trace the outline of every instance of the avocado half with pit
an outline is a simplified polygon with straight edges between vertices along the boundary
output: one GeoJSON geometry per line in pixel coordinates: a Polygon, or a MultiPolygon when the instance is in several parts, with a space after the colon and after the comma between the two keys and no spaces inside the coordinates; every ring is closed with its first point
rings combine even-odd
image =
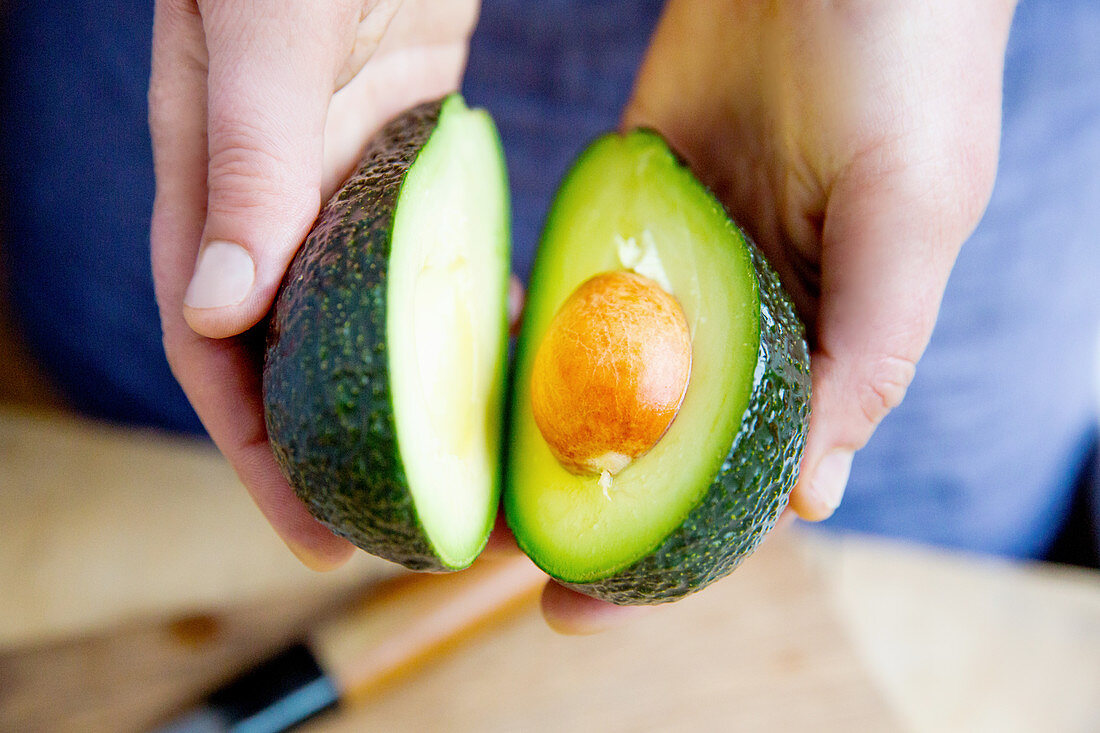
{"type": "Polygon", "coordinates": [[[413,569],[450,570],[466,567],[479,555],[493,526],[499,500],[502,422],[507,354],[507,291],[510,268],[510,215],[507,179],[497,131],[486,112],[468,109],[459,95],[411,108],[385,126],[369,143],[359,167],[327,204],[291,264],[275,301],[269,328],[263,373],[263,393],[268,436],[285,477],[313,514],[334,531],[365,550],[413,569]]]}
{"type": "Polygon", "coordinates": [[[583,593],[620,604],[649,604],[676,600],[726,575],[759,544],[786,505],[802,453],[809,409],[810,377],[804,331],[773,270],[709,192],[653,132],[604,135],[589,146],[568,173],[552,207],[537,254],[516,354],[504,502],[509,524],[521,548],[548,574],[583,593]],[[670,299],[680,314],[666,313],[670,299]]]}
{"type": "Polygon", "coordinates": [[[273,311],[264,365],[264,397],[269,437],[289,482],[318,519],[365,550],[415,569],[454,570],[472,563],[483,547],[498,509],[502,465],[506,518],[521,548],[552,577],[590,595],[620,604],[673,601],[727,574],[757,546],[787,502],[802,450],[809,400],[808,358],[801,326],[773,271],[712,196],[653,132],[600,137],[581,156],[558,191],[536,259],[512,375],[509,425],[503,426],[509,240],[507,179],[492,120],[453,96],[411,109],[386,126],[368,146],[361,166],[327,205],[288,271],[273,311]]]}

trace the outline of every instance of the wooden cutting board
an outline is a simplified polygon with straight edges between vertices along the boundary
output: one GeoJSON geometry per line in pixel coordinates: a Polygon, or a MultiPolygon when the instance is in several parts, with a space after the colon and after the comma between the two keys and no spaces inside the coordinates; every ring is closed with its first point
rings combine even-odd
{"type": "Polygon", "coordinates": [[[315,730],[329,733],[371,730],[404,731],[708,731],[888,731],[901,730],[834,616],[822,585],[809,575],[797,551],[798,537],[790,532],[778,535],[729,578],[686,600],[656,609],[622,627],[592,637],[566,638],[549,631],[533,609],[461,651],[438,662],[415,678],[356,708],[317,724],[315,730]]]}
{"type": "MultiPolygon", "coordinates": [[[[356,594],[394,573],[394,567],[360,553],[350,567],[330,575],[307,572],[282,546],[217,452],[204,443],[101,425],[58,415],[0,410],[0,660],[0,730],[139,731],[293,640],[356,594]]],[[[315,725],[318,730],[612,730],[668,729],[688,725],[706,729],[789,730],[893,730],[894,722],[832,612],[823,585],[808,572],[794,537],[779,534],[729,579],[683,602],[661,608],[627,626],[597,637],[567,638],[550,633],[532,606],[380,694],[315,725]]]]}
{"type": "MultiPolygon", "coordinates": [[[[834,617],[821,585],[810,577],[796,550],[796,537],[776,537],[735,575],[702,593],[598,636],[561,637],[547,629],[534,603],[446,652],[356,706],[343,709],[307,727],[316,731],[602,731],[685,730],[817,731],[900,730],[834,617]]],[[[0,654],[0,730],[145,730],[228,677],[303,634],[315,620],[335,611],[348,594],[327,591],[284,595],[203,615],[133,622],[103,633],[0,654]]]]}
{"type": "MultiPolygon", "coordinates": [[[[802,530],[776,533],[735,575],[698,595],[596,638],[555,637],[531,607],[356,706],[314,724],[313,730],[596,730],[709,729],[786,730],[893,730],[897,715],[910,730],[1100,730],[1100,575],[1092,572],[963,556],[852,537],[827,542],[802,530]]],[[[140,730],[179,709],[236,672],[265,658],[395,572],[394,567],[361,554],[341,572],[321,575],[304,570],[281,545],[216,451],[204,443],[110,427],[61,415],[0,411],[0,730],[140,730]]]]}

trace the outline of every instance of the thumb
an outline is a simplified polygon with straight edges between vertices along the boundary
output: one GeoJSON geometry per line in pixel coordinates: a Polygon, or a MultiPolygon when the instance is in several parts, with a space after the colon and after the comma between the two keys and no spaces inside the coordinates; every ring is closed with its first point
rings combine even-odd
{"type": "Polygon", "coordinates": [[[207,136],[208,160],[206,221],[194,272],[184,297],[184,315],[190,327],[201,335],[218,338],[235,335],[255,325],[268,310],[288,263],[319,212],[325,119],[341,57],[342,27],[352,21],[342,18],[336,2],[319,12],[311,3],[273,2],[263,14],[243,12],[231,2],[209,2],[202,7],[209,56],[207,136]]]}
{"type": "MultiPolygon", "coordinates": [[[[855,451],[864,446],[881,420],[902,401],[934,327],[947,279],[961,245],[976,224],[987,200],[989,187],[983,181],[960,187],[942,185],[949,177],[915,175],[912,169],[889,176],[873,175],[838,181],[829,202],[823,233],[820,304],[816,322],[816,342],[812,360],[813,387],[810,424],[799,479],[791,497],[791,507],[804,519],[817,521],[829,517],[842,499],[855,451]]],[[[977,173],[977,178],[992,180],[988,170],[977,173]]]]}

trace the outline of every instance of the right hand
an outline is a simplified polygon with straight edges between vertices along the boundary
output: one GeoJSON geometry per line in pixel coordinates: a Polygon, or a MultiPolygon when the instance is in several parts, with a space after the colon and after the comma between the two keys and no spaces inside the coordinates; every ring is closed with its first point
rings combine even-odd
{"type": "Polygon", "coordinates": [[[736,220],[749,230],[782,279],[809,328],[813,385],[812,408],[800,477],[791,494],[791,507],[805,520],[827,518],[841,501],[854,453],[867,442],[881,420],[902,399],[930,337],[951,268],[962,245],[977,224],[989,199],[997,165],[1004,53],[1016,0],[814,3],[785,0],[763,3],[741,0],[669,0],[641,70],[623,124],[658,129],[718,195],[736,220]]]}
{"type": "Polygon", "coordinates": [[[266,438],[257,359],[239,335],[256,325],[268,311],[287,266],[325,201],[354,167],[367,140],[389,118],[408,107],[458,88],[479,6],[478,0],[328,0],[316,4],[274,0],[260,4],[226,0],[157,0],[149,104],[157,190],[151,232],[153,270],[168,362],[207,430],[277,532],[305,564],[318,569],[337,567],[354,549],[312,518],[282,477],[266,438]]]}

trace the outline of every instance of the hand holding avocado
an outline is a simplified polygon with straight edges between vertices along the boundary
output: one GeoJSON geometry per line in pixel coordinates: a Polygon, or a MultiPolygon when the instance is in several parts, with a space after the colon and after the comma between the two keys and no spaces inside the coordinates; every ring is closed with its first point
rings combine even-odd
{"type": "Polygon", "coordinates": [[[990,194],[997,163],[1004,50],[1015,1],[844,4],[750,3],[727,0],[670,0],[652,42],[623,122],[626,127],[650,126],[664,134],[761,247],[795,301],[811,335],[813,382],[812,416],[800,478],[791,498],[792,508],[806,520],[828,517],[841,500],[854,451],[862,447],[887,412],[901,401],[931,333],[947,278],[961,245],[978,222],[990,194]]]}
{"type": "Polygon", "coordinates": [[[391,116],[417,102],[437,97],[458,85],[478,5],[471,1],[274,2],[264,4],[262,11],[230,1],[160,0],[156,8],[149,102],[157,189],[151,235],[154,272],[167,357],[206,428],[277,532],[306,564],[316,568],[333,567],[348,558],[353,548],[315,521],[293,495],[275,464],[264,430],[258,364],[244,334],[266,314],[289,261],[309,229],[321,205],[357,163],[364,142],[391,116]]]}

